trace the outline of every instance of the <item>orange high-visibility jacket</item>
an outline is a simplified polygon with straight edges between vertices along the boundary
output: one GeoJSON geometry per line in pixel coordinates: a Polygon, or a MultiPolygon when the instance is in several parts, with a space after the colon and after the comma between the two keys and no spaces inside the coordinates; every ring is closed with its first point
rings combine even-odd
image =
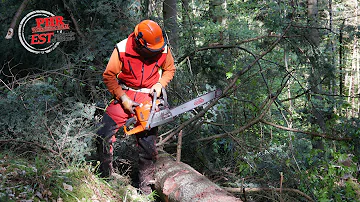
{"type": "Polygon", "coordinates": [[[131,33],[128,38],[118,43],[111,56],[103,75],[103,80],[109,91],[115,99],[119,99],[125,93],[119,84],[119,82],[124,84],[129,87],[136,88],[150,88],[159,81],[164,88],[172,79],[175,72],[174,60],[169,48],[166,45],[162,54],[158,54],[155,58],[145,59],[134,50],[136,43],[134,37],[134,33],[131,33]],[[159,71],[161,68],[162,74],[160,77],[159,71]]]}

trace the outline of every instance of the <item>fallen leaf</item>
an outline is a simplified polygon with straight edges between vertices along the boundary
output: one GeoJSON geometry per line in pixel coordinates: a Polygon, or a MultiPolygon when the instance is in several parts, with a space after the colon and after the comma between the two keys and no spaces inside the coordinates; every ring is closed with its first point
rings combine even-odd
{"type": "Polygon", "coordinates": [[[73,187],[72,186],[65,183],[63,183],[63,185],[64,189],[69,191],[73,191],[73,187]]]}
{"type": "Polygon", "coordinates": [[[41,193],[40,192],[36,192],[35,194],[38,198],[43,199],[43,197],[41,193]]]}
{"type": "Polygon", "coordinates": [[[0,167],[0,173],[5,173],[6,169],[7,171],[6,167],[0,167]]]}

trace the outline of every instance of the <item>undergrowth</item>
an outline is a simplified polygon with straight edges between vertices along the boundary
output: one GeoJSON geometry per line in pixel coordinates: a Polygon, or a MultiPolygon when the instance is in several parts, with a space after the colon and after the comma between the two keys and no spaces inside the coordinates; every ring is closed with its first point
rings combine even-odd
{"type": "Polygon", "coordinates": [[[126,176],[120,179],[101,179],[96,172],[99,163],[94,163],[96,131],[99,126],[99,118],[95,114],[96,108],[94,104],[69,96],[60,88],[53,84],[39,80],[30,81],[13,89],[4,92],[0,98],[0,114],[2,118],[0,122],[0,201],[54,201],[58,202],[87,201],[113,202],[130,201],[150,201],[154,199],[154,193],[147,196],[143,195],[135,188],[131,186],[126,176]]]}
{"type": "Polygon", "coordinates": [[[129,180],[125,177],[122,179],[114,179],[110,180],[101,178],[94,173],[95,167],[88,163],[79,164],[66,167],[60,167],[52,166],[46,156],[41,156],[37,154],[31,155],[33,157],[24,157],[29,155],[17,155],[7,152],[1,152],[0,157],[0,201],[12,202],[19,201],[54,201],[58,202],[87,201],[104,201],[108,202],[135,201],[151,201],[154,197],[154,192],[148,196],[140,194],[137,189],[129,185],[129,180]]]}

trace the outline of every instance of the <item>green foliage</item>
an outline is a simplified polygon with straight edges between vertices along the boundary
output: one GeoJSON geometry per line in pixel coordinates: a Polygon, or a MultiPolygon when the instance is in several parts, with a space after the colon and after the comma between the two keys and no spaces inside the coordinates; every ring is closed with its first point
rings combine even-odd
{"type": "Polygon", "coordinates": [[[5,110],[1,110],[0,114],[3,118],[0,124],[0,129],[2,132],[2,138],[12,140],[10,143],[14,143],[14,145],[23,144],[22,142],[32,142],[33,144],[26,144],[29,147],[35,146],[35,150],[37,144],[50,151],[49,155],[62,158],[70,159],[76,161],[83,161],[87,155],[89,155],[92,149],[93,140],[95,136],[95,122],[94,120],[95,106],[74,101],[71,97],[65,99],[61,99],[61,91],[54,86],[41,81],[33,81],[35,82],[21,86],[7,93],[7,99],[0,99],[0,106],[5,110]]]}
{"type": "Polygon", "coordinates": [[[353,182],[354,178],[352,177],[357,175],[357,167],[355,162],[358,160],[351,154],[342,153],[333,149],[333,147],[329,145],[325,150],[317,150],[315,149],[311,150],[311,158],[308,158],[306,163],[308,163],[310,168],[306,172],[302,174],[302,181],[308,182],[306,188],[303,184],[303,189],[313,189],[314,196],[315,194],[319,201],[328,201],[334,199],[341,201],[357,201],[359,196],[357,191],[359,185],[353,182]]]}
{"type": "MultiPolygon", "coordinates": [[[[42,82],[36,82],[36,83],[23,86],[8,92],[6,99],[1,99],[0,105],[3,110],[0,111],[2,117],[5,117],[0,124],[0,130],[4,132],[5,137],[13,138],[20,137],[24,138],[31,134],[37,134],[37,130],[42,127],[46,132],[44,123],[48,121],[46,116],[44,116],[46,110],[56,105],[58,101],[56,96],[60,93],[55,87],[42,82]]],[[[50,121],[52,118],[50,112],[50,121]]]]}
{"type": "MultiPolygon", "coordinates": [[[[45,201],[91,201],[95,200],[102,201],[117,201],[121,200],[116,190],[93,175],[92,166],[88,165],[81,165],[68,167],[64,169],[60,167],[52,167],[48,156],[42,155],[37,155],[33,157],[25,158],[20,157],[10,152],[6,153],[0,153],[0,180],[0,201],[9,201],[9,202],[22,200],[45,201]]],[[[128,189],[127,187],[123,186],[122,189],[128,189]]]]}

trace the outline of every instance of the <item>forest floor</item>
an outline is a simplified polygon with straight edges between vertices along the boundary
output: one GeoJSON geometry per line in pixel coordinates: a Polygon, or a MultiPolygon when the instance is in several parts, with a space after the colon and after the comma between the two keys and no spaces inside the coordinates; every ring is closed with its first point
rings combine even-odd
{"type": "Polygon", "coordinates": [[[101,178],[94,173],[94,167],[91,165],[81,165],[71,166],[61,169],[53,167],[43,159],[35,157],[35,160],[18,156],[0,153],[0,201],[8,201],[6,202],[17,201],[27,202],[38,201],[65,202],[72,201],[110,202],[114,201],[119,202],[126,201],[151,201],[153,196],[150,194],[149,196],[141,195],[137,189],[131,186],[127,177],[120,179],[113,180],[101,178]]]}

